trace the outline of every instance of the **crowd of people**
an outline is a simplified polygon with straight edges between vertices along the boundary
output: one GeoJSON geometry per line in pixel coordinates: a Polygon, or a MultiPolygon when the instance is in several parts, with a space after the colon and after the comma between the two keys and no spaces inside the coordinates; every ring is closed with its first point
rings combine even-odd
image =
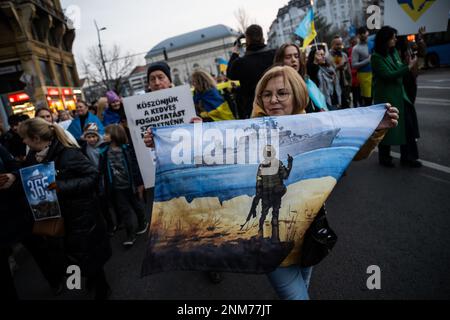
{"type": "MultiPolygon", "coordinates": [[[[111,292],[103,267],[112,254],[109,238],[123,227],[125,232],[122,243],[125,248],[132,247],[137,237],[148,232],[154,189],[145,189],[137,161],[121,97],[113,91],[109,91],[93,107],[83,101],[77,101],[75,116],[64,110],[56,114],[44,106],[36,110],[36,118],[30,119],[22,114],[9,116],[9,130],[0,137],[0,216],[2,220],[0,236],[0,276],[10,298],[18,298],[9,266],[10,249],[17,243],[22,243],[32,255],[55,294],[61,293],[66,266],[72,264],[79,265],[97,299],[107,299],[111,292]],[[33,221],[17,171],[22,167],[55,161],[56,183],[51,186],[57,193],[65,226],[64,236],[49,237],[33,234],[33,221]]],[[[420,167],[416,138],[420,137],[414,105],[417,89],[417,59],[408,41],[397,38],[396,29],[384,27],[376,33],[373,49],[368,41],[369,33],[365,28],[359,28],[357,37],[351,40],[351,47],[346,50],[341,36],[333,37],[329,52],[323,45],[313,45],[308,54],[292,43],[286,43],[276,50],[269,49],[265,43],[262,28],[252,24],[245,32],[246,43],[245,54],[237,40],[229,62],[226,77],[241,82],[235,92],[219,92],[215,85],[225,77],[214,79],[208,72],[198,70],[192,74],[193,98],[197,114],[190,122],[223,121],[268,116],[290,115],[366,106],[380,103],[387,104],[385,117],[354,160],[365,159],[378,145],[380,166],[395,167],[390,152],[391,145],[401,145],[401,165],[420,167]]],[[[312,269],[299,266],[279,268],[267,275],[280,299],[308,299],[308,290],[312,269]]],[[[150,64],[147,74],[148,92],[173,88],[170,67],[165,61],[150,64]]],[[[149,129],[144,140],[148,148],[154,148],[153,136],[149,129]]],[[[221,274],[211,270],[208,275],[213,283],[221,282],[221,274]]]]}

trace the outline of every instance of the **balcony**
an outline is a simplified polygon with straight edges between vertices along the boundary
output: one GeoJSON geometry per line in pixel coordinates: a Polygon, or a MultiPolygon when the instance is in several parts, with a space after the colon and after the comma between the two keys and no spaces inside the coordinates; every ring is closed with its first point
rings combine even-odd
{"type": "Polygon", "coordinates": [[[17,0],[16,3],[20,5],[21,4],[31,3],[35,5],[37,7],[43,10],[52,16],[60,20],[65,23],[66,19],[64,13],[57,8],[55,8],[53,4],[49,4],[52,3],[46,0],[17,0]]]}

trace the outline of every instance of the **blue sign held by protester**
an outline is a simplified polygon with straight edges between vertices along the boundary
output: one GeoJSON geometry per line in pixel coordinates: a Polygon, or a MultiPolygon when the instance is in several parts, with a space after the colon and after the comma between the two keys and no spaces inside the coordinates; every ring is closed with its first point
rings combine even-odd
{"type": "Polygon", "coordinates": [[[54,218],[61,217],[61,213],[57,197],[55,190],[49,190],[49,185],[55,182],[55,170],[54,161],[46,164],[41,164],[21,169],[20,173],[24,190],[32,212],[35,221],[39,221],[54,218]]]}

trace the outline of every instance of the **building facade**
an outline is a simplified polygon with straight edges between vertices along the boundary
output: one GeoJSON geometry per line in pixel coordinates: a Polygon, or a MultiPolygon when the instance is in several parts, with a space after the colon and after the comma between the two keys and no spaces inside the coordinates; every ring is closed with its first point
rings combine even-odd
{"type": "Polygon", "coordinates": [[[83,100],[89,104],[94,104],[97,100],[98,102],[99,97],[105,96],[107,89],[105,85],[101,83],[92,83],[89,78],[84,78],[80,79],[80,86],[83,93],[83,100]]]}
{"type": "Polygon", "coordinates": [[[343,29],[348,30],[352,26],[359,27],[365,25],[366,10],[368,5],[375,1],[365,0],[316,0],[314,6],[316,12],[326,19],[327,23],[331,24],[332,29],[343,29]]]}
{"type": "Polygon", "coordinates": [[[145,93],[147,85],[147,67],[145,66],[137,66],[129,75],[127,80],[129,85],[130,91],[129,95],[133,95],[145,93]]]}
{"type": "Polygon", "coordinates": [[[185,84],[190,82],[190,77],[195,69],[201,68],[216,76],[220,74],[218,59],[224,59],[228,61],[231,55],[231,51],[238,36],[238,32],[224,25],[217,25],[166,39],[151,49],[145,57],[147,65],[153,62],[166,60],[171,67],[172,75],[172,79],[175,85],[185,84]]]}
{"type": "Polygon", "coordinates": [[[294,32],[304,17],[306,13],[310,6],[310,0],[291,0],[287,5],[279,9],[276,19],[272,23],[269,29],[268,36],[268,40],[267,42],[270,48],[276,48],[280,46],[285,43],[291,43],[295,42],[294,32]]]}
{"type": "Polygon", "coordinates": [[[7,114],[29,113],[33,117],[35,105],[47,105],[54,110],[75,109],[76,96],[80,94],[78,73],[72,51],[72,47],[75,36],[75,30],[70,28],[59,0],[14,0],[14,1],[0,1],[0,95],[4,104],[7,108],[7,114]]]}
{"type": "MultiPolygon", "coordinates": [[[[364,25],[367,17],[366,10],[369,5],[374,4],[382,6],[385,1],[373,0],[315,0],[314,7],[315,16],[322,16],[330,26],[330,31],[334,31],[343,30],[348,31],[351,26],[357,28],[364,25]]],[[[284,43],[293,42],[297,39],[294,35],[294,32],[304,17],[310,6],[310,0],[291,0],[287,5],[279,9],[276,19],[273,22],[268,33],[268,43],[271,48],[276,48],[284,43]]]]}

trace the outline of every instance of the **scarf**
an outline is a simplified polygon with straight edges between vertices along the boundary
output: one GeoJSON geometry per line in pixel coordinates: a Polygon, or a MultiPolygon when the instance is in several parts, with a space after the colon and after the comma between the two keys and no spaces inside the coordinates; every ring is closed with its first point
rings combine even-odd
{"type": "Polygon", "coordinates": [[[319,66],[318,76],[320,87],[319,85],[320,90],[325,96],[328,105],[332,106],[333,105],[332,101],[332,97],[335,91],[337,96],[339,106],[341,103],[341,93],[342,95],[341,87],[339,83],[339,79],[336,74],[333,68],[329,67],[319,66]]]}
{"type": "Polygon", "coordinates": [[[50,148],[50,144],[47,146],[42,150],[38,152],[36,152],[35,157],[36,161],[39,163],[41,163],[47,156],[50,148]]]}

